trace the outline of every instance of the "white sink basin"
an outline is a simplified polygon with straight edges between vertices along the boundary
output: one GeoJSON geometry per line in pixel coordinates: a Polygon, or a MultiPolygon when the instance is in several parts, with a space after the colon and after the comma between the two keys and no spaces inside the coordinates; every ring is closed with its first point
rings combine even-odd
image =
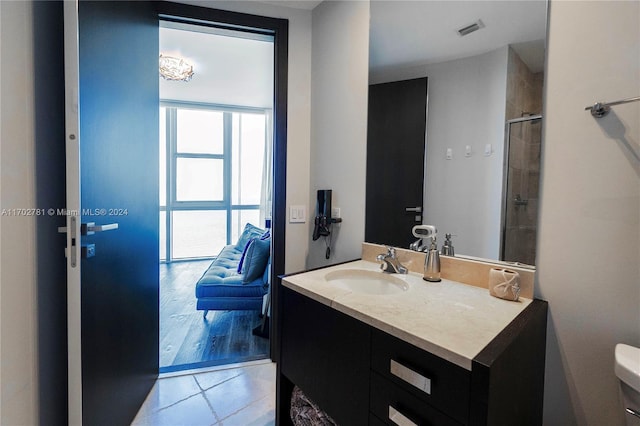
{"type": "Polygon", "coordinates": [[[374,295],[386,295],[400,293],[409,289],[408,284],[403,280],[395,276],[381,272],[359,269],[343,269],[330,272],[325,275],[325,280],[332,284],[344,289],[359,293],[374,295]]]}

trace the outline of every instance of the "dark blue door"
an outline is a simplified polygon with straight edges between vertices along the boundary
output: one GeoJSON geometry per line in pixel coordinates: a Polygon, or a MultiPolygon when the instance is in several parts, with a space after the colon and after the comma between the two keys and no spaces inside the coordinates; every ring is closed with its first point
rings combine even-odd
{"type": "Polygon", "coordinates": [[[80,1],[78,9],[79,41],[79,91],[81,193],[82,223],[94,222],[98,225],[117,223],[118,229],[81,237],[82,244],[95,244],[95,256],[81,261],[82,416],[84,425],[129,425],[158,375],[159,284],[158,267],[159,258],[158,227],[159,218],[158,183],[159,94],[158,89],[158,16],[152,1],[80,1]]]}

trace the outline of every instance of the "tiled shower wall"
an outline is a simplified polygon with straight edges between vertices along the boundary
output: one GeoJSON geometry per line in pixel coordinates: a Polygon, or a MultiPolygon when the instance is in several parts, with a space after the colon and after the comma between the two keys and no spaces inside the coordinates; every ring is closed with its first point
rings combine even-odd
{"type": "Polygon", "coordinates": [[[523,114],[528,113],[532,115],[542,114],[542,97],[543,81],[544,77],[542,72],[536,73],[532,73],[527,66],[513,49],[509,47],[507,77],[507,91],[506,114],[506,120],[523,117],[523,114]]]}
{"type": "MultiPolygon", "coordinates": [[[[511,125],[507,195],[507,203],[504,259],[535,265],[535,253],[537,229],[537,218],[539,194],[540,163],[541,121],[527,122],[511,125]],[[518,197],[527,203],[516,203],[514,199],[518,197]]],[[[509,48],[507,80],[506,120],[541,114],[542,105],[543,72],[533,74],[513,49],[509,48]]]]}

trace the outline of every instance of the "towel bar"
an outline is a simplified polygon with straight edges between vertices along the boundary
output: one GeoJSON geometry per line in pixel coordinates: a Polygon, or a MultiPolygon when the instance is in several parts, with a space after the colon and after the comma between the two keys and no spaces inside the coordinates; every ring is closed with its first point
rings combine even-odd
{"type": "Polygon", "coordinates": [[[611,102],[596,102],[594,105],[586,107],[585,110],[590,110],[593,117],[600,118],[606,116],[609,112],[611,106],[629,103],[632,102],[640,101],[640,96],[634,97],[617,101],[611,102]]]}

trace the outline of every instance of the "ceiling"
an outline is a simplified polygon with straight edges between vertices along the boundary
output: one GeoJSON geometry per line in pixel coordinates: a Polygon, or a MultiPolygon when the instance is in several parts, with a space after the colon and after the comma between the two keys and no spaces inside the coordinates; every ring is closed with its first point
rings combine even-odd
{"type": "MultiPolygon", "coordinates": [[[[546,27],[546,0],[370,0],[370,70],[378,71],[400,66],[405,67],[446,61],[476,55],[496,49],[511,44],[532,71],[537,72],[543,70],[546,27]],[[463,38],[457,34],[457,29],[477,21],[481,19],[485,27],[463,38]]],[[[272,81],[272,73],[257,71],[270,67],[269,62],[273,60],[271,45],[263,41],[236,39],[203,33],[199,30],[195,32],[164,29],[161,33],[160,52],[177,55],[193,62],[195,75],[190,83],[160,81],[162,98],[270,107],[271,100],[268,89],[260,99],[249,99],[272,81]],[[216,39],[228,39],[230,43],[216,44],[216,39]]],[[[262,2],[281,6],[311,10],[323,2],[316,0],[266,0],[262,2]]]]}
{"type": "Polygon", "coordinates": [[[314,8],[319,4],[322,3],[322,0],[262,0],[261,2],[275,5],[300,9],[312,10],[314,8]]]}
{"type": "Polygon", "coordinates": [[[260,108],[271,108],[273,100],[273,68],[274,54],[271,36],[250,35],[242,32],[216,29],[192,25],[163,22],[160,31],[159,43],[160,51],[163,55],[183,58],[193,66],[194,75],[190,82],[160,80],[160,98],[165,99],[226,105],[246,106],[260,108]]]}
{"type": "MultiPolygon", "coordinates": [[[[399,66],[408,66],[441,62],[485,53],[510,44],[521,58],[533,72],[543,71],[546,32],[547,0],[370,0],[370,70],[376,70],[399,66]],[[482,30],[464,37],[458,35],[456,30],[479,20],[485,25],[482,30]]],[[[323,2],[316,0],[263,0],[263,2],[280,6],[311,10],[323,2]]]]}
{"type": "Polygon", "coordinates": [[[542,70],[544,59],[544,41],[546,33],[546,0],[523,1],[525,0],[498,1],[424,0],[420,1],[386,0],[371,0],[370,7],[371,18],[370,35],[370,69],[376,70],[400,65],[407,66],[441,62],[484,53],[511,44],[521,56],[524,62],[535,72],[542,70]],[[464,37],[458,35],[457,30],[479,20],[483,22],[485,27],[464,37]]]}

